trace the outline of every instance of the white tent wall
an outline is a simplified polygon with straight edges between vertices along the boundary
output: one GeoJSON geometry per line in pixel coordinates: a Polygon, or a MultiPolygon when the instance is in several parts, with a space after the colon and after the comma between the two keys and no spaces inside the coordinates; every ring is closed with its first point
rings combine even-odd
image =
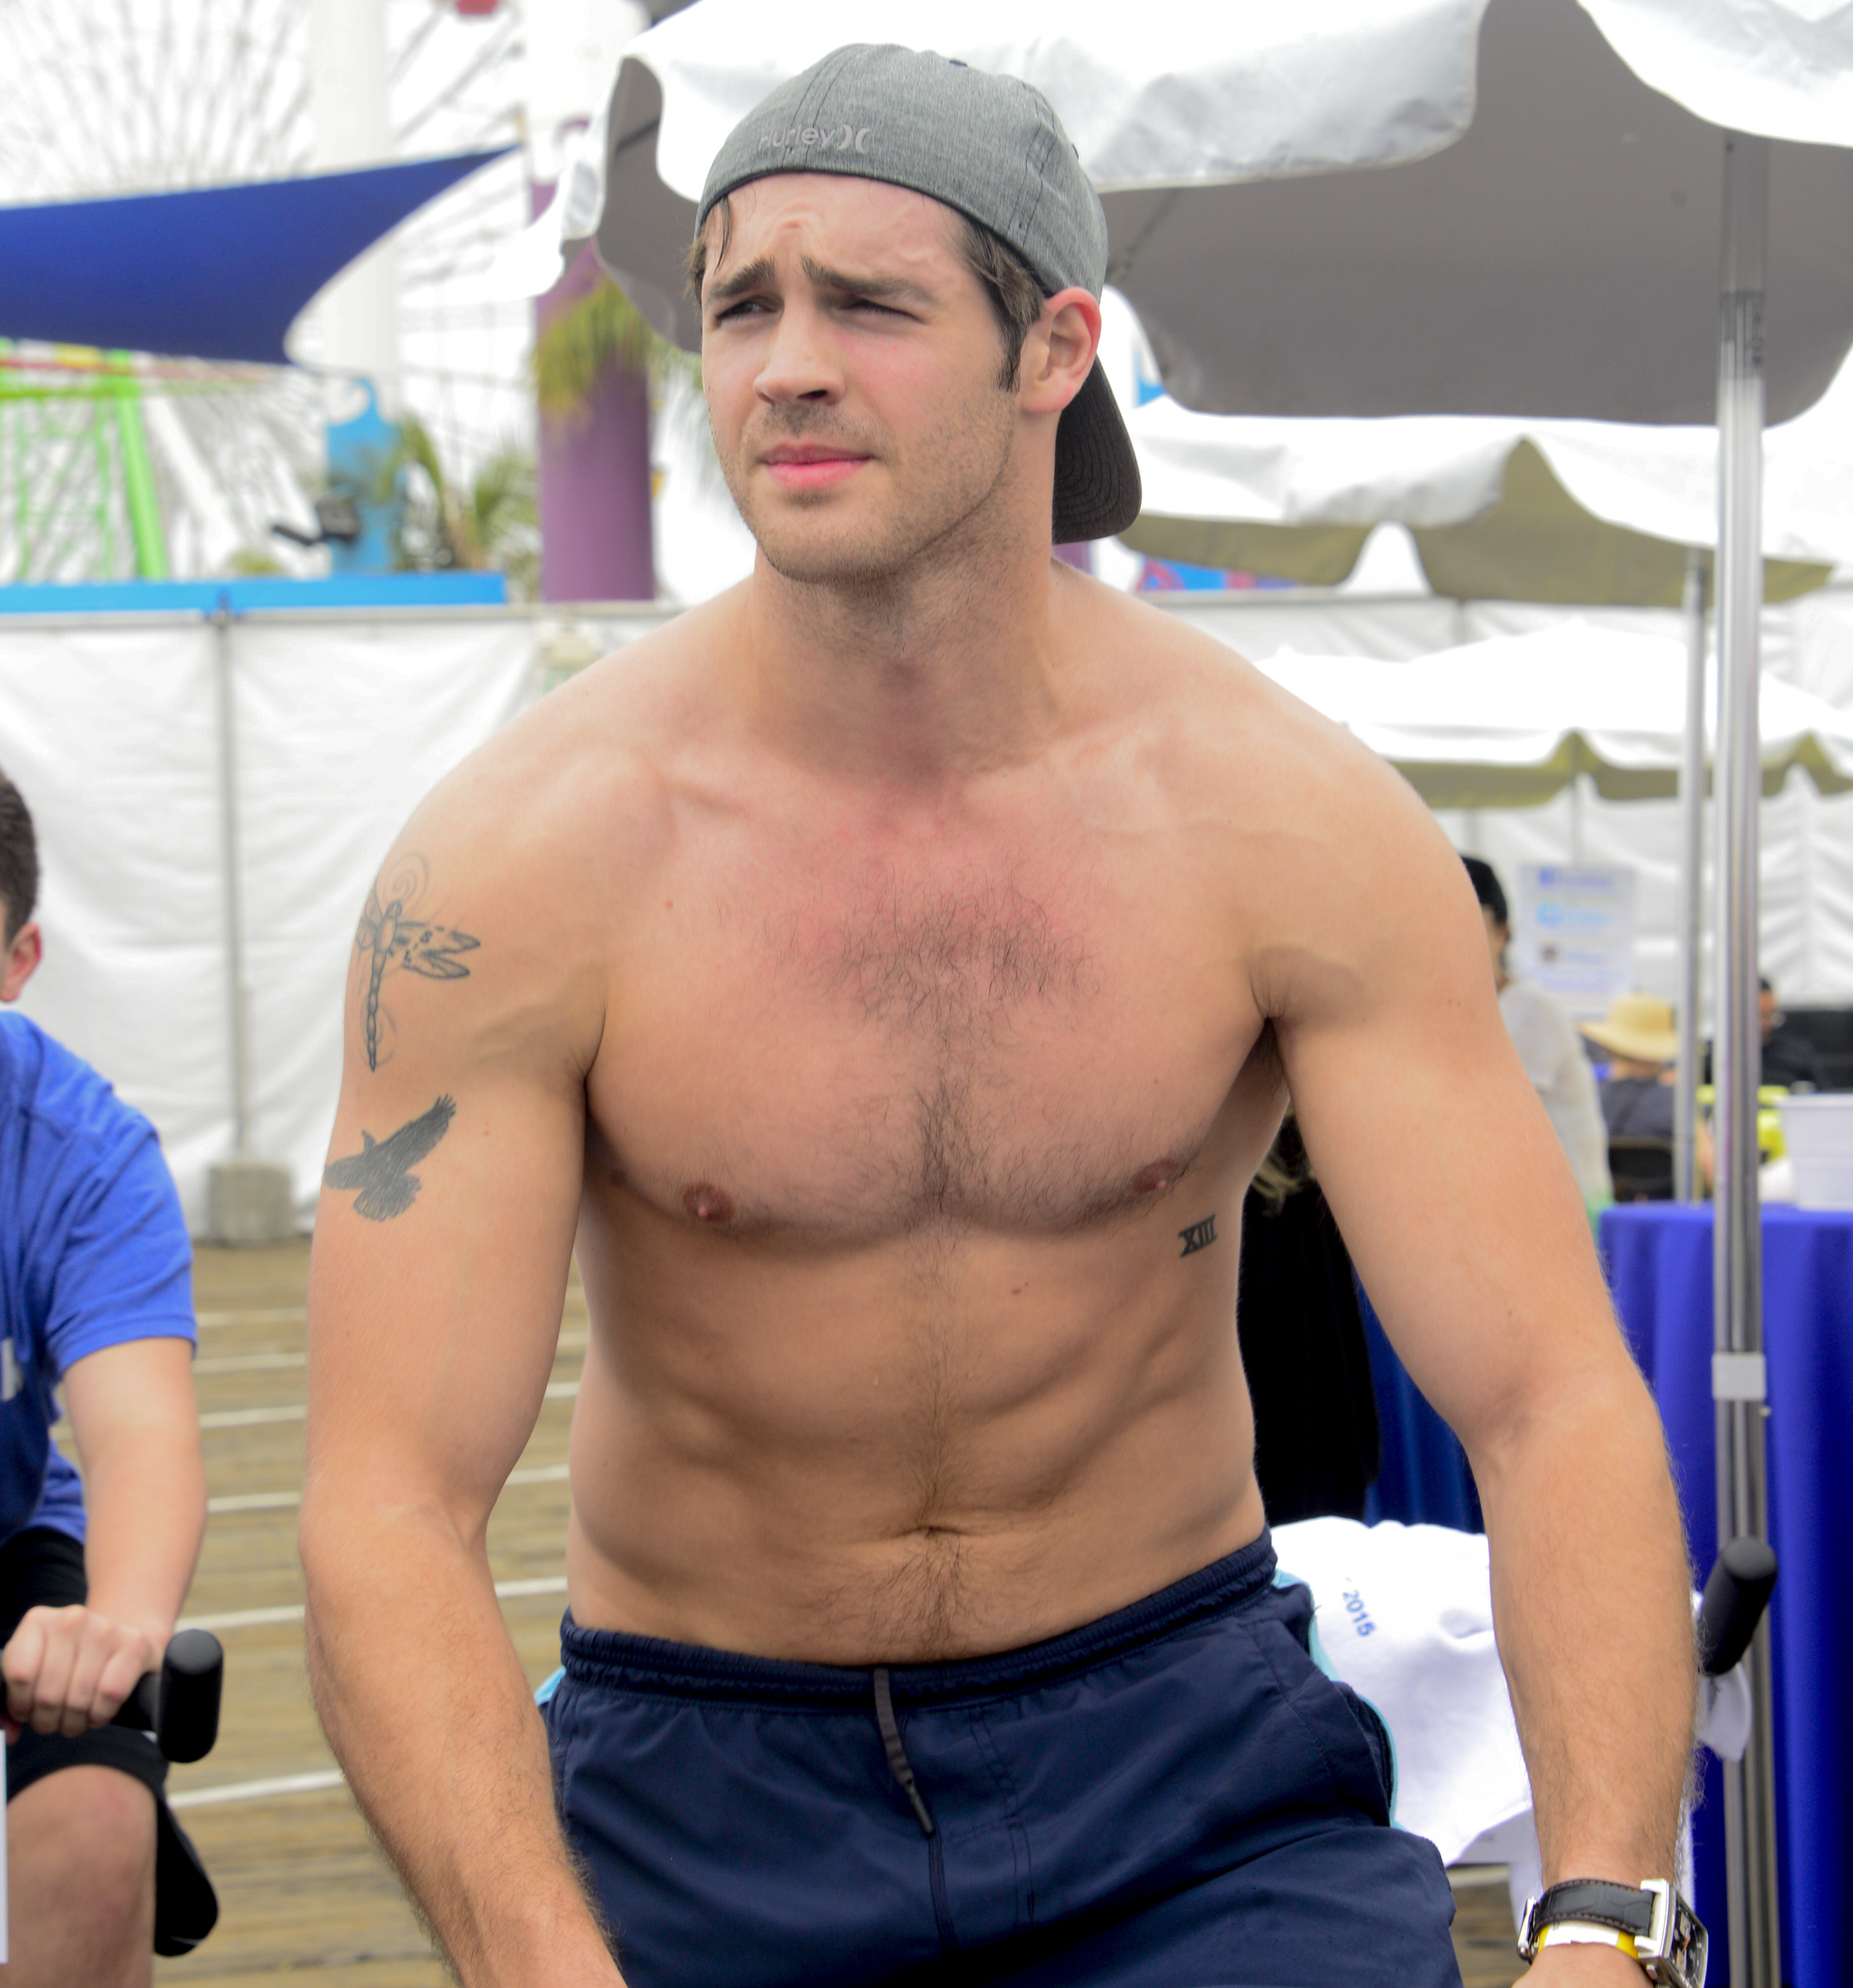
{"type": "MultiPolygon", "coordinates": [[[[214,629],[191,617],[157,628],[0,621],[0,762],[34,811],[44,877],[39,915],[46,932],[46,958],[19,1007],[98,1069],[156,1124],[191,1225],[204,1227],[207,1169],[232,1153],[233,1139],[214,629]]],[[[464,614],[454,616],[249,617],[232,623],[253,1155],[289,1165],[301,1209],[312,1206],[338,1085],[343,992],[355,922],[387,846],[425,789],[512,716],[531,692],[536,629],[532,619],[464,614]]]]}
{"type": "MultiPolygon", "coordinates": [[[[192,617],[129,625],[0,617],[0,763],[24,792],[39,827],[46,959],[19,1006],[103,1072],[157,1124],[191,1222],[204,1226],[206,1173],[233,1145],[214,629],[192,617]]],[[[253,1154],[288,1165],[304,1213],[312,1205],[338,1082],[343,994],[355,921],[385,850],[421,795],[555,678],[662,624],[670,610],[597,605],[431,614],[247,615],[232,623],[253,1154]]],[[[1794,1003],[1853,1001],[1853,794],[1825,800],[1799,774],[1763,809],[1763,966],[1794,1003]]],[[[1438,600],[1263,593],[1168,597],[1164,608],[1256,660],[1283,650],[1405,659],[1490,635],[1525,632],[1562,618],[1564,610],[1438,600]]],[[[1442,817],[1456,846],[1483,854],[1503,869],[1572,856],[1632,864],[1639,871],[1638,979],[1648,991],[1673,992],[1675,803],[1607,803],[1588,791],[1537,807],[1442,817]]],[[[1853,589],[1831,589],[1767,614],[1766,667],[1845,708],[1853,705],[1853,589]]],[[[1670,611],[1583,610],[1584,620],[1676,634],[1670,611]]]]}
{"type": "Polygon", "coordinates": [[[1834,585],[1796,600],[1774,615],[1774,627],[1766,634],[1763,647],[1765,668],[1789,678],[1841,710],[1853,710],[1853,585],[1834,585]],[[1771,635],[1787,637],[1773,644],[1771,635]]]}
{"type": "Polygon", "coordinates": [[[226,1150],[228,1115],[225,990],[212,632],[193,617],[144,627],[0,625],[0,763],[35,815],[42,877],[36,915],[45,932],[44,962],[19,1003],[20,1009],[105,1073],[159,1128],[170,1165],[183,1181],[198,1181],[226,1150]]]}
{"type": "Polygon", "coordinates": [[[313,622],[252,620],[235,631],[241,831],[249,1025],[252,1153],[289,1165],[299,1206],[311,1206],[326,1151],[340,1075],[343,1002],[357,920],[376,874],[406,817],[433,784],[515,715],[530,694],[533,627],[497,617],[407,625],[331,617],[313,622]]]}

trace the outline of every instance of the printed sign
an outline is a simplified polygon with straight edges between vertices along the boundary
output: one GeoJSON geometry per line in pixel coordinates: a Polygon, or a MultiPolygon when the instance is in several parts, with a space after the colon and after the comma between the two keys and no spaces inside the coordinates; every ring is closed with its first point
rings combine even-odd
{"type": "Polygon", "coordinates": [[[1508,962],[1511,972],[1557,994],[1575,1019],[1594,1019],[1606,1013],[1614,999],[1634,985],[1636,871],[1629,865],[1523,865],[1518,874],[1508,962]]]}

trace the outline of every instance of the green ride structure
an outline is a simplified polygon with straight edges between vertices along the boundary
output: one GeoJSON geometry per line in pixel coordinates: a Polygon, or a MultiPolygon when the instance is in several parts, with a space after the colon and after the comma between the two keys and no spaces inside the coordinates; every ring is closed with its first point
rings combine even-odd
{"type": "Polygon", "coordinates": [[[0,583],[129,578],[165,579],[170,569],[163,510],[144,415],[144,377],[130,355],[74,348],[33,348],[0,343],[0,583]]]}

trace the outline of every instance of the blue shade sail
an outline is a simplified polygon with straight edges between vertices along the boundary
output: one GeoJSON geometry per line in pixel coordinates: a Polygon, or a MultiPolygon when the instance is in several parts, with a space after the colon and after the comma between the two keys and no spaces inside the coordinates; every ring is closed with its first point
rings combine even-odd
{"type": "Polygon", "coordinates": [[[235,185],[0,208],[0,336],[225,361],[286,365],[285,334],[316,294],[348,264],[425,203],[513,148],[501,147],[349,171],[235,185]]]}

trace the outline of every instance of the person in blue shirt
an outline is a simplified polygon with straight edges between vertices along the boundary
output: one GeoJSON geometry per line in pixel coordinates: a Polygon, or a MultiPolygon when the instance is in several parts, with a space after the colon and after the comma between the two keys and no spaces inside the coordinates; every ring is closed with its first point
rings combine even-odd
{"type": "MultiPolygon", "coordinates": [[[[196,1935],[203,1878],[168,1879],[191,1856],[161,1796],[165,1767],[149,1738],[107,1723],[144,1672],[157,1667],[191,1580],[206,1516],[205,1478],[191,1367],[194,1337],[189,1239],[154,1129],[86,1065],[22,1016],[0,1015],[0,1672],[4,1672],[10,1988],[83,1983],[88,1988],[139,1988],[152,1977],[157,1860],[164,1892],[188,1893],[196,1935]],[[58,1409],[60,1390],[83,1477],[51,1440],[58,1409]]],[[[39,871],[31,818],[16,789],[0,775],[0,1002],[15,1002],[40,962],[42,938],[33,918],[39,871]]]]}

